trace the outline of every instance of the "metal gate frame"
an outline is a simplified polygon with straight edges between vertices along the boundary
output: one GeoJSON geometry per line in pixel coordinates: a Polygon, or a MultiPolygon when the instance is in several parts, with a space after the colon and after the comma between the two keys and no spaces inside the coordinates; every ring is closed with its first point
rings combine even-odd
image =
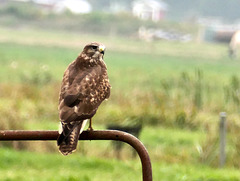
{"type": "MultiPolygon", "coordinates": [[[[142,168],[142,177],[143,181],[152,181],[152,168],[150,158],[146,148],[145,147],[140,140],[135,137],[132,135],[122,131],[112,130],[107,130],[97,131],[93,130],[95,131],[83,131],[79,138],[79,140],[112,140],[121,141],[127,143],[133,147],[137,152],[141,160],[142,168]]],[[[4,130],[0,131],[0,141],[33,141],[40,140],[42,141],[57,140],[57,139],[59,135],[58,131],[35,131],[15,130],[4,130]]]]}

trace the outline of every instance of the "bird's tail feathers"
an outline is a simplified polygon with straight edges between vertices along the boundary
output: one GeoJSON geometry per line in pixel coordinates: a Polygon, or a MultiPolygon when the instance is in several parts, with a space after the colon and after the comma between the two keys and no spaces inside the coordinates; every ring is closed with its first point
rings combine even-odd
{"type": "Polygon", "coordinates": [[[64,124],[64,123],[62,124],[63,130],[63,131],[58,138],[57,143],[59,147],[59,151],[64,155],[66,155],[70,154],[76,150],[78,142],[79,136],[79,135],[83,130],[84,127],[86,123],[85,119],[80,121],[76,121],[64,124]]]}

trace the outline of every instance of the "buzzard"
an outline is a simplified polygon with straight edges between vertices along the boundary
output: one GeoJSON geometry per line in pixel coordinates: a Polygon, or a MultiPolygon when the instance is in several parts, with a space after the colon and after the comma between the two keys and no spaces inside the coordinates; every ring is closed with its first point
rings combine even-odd
{"type": "Polygon", "coordinates": [[[61,132],[58,138],[57,143],[59,147],[59,151],[64,155],[70,154],[76,150],[79,136],[83,130],[84,127],[88,119],[90,119],[89,127],[88,130],[92,131],[92,121],[91,119],[95,114],[99,106],[104,100],[109,98],[110,94],[110,86],[108,77],[106,64],[105,64],[103,59],[105,48],[105,46],[99,43],[94,42],[86,45],[83,50],[81,54],[68,66],[64,73],[59,97],[59,115],[61,122],[61,132]]]}

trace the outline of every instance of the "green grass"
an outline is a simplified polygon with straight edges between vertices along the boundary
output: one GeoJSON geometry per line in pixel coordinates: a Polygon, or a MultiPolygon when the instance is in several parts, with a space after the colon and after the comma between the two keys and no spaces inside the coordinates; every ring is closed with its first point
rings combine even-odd
{"type": "Polygon", "coordinates": [[[78,180],[87,180],[91,181],[108,180],[125,180],[130,179],[134,180],[136,179],[140,180],[141,176],[141,170],[135,163],[130,161],[125,163],[120,161],[114,160],[106,160],[98,158],[90,157],[92,158],[85,157],[78,154],[73,155],[68,157],[64,157],[59,154],[43,154],[28,152],[20,152],[9,150],[2,150],[0,151],[1,159],[0,165],[1,169],[0,174],[1,172],[0,180],[21,180],[25,181],[32,180],[71,180],[71,181],[78,180]],[[124,172],[128,174],[120,174],[124,172]]]}

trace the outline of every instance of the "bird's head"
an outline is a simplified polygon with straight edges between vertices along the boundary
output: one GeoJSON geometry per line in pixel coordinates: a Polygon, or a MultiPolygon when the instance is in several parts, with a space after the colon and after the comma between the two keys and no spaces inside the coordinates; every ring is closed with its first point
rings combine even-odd
{"type": "Polygon", "coordinates": [[[89,44],[88,44],[84,47],[83,51],[87,56],[95,59],[98,58],[102,59],[105,51],[105,46],[99,43],[94,42],[89,44]]]}

